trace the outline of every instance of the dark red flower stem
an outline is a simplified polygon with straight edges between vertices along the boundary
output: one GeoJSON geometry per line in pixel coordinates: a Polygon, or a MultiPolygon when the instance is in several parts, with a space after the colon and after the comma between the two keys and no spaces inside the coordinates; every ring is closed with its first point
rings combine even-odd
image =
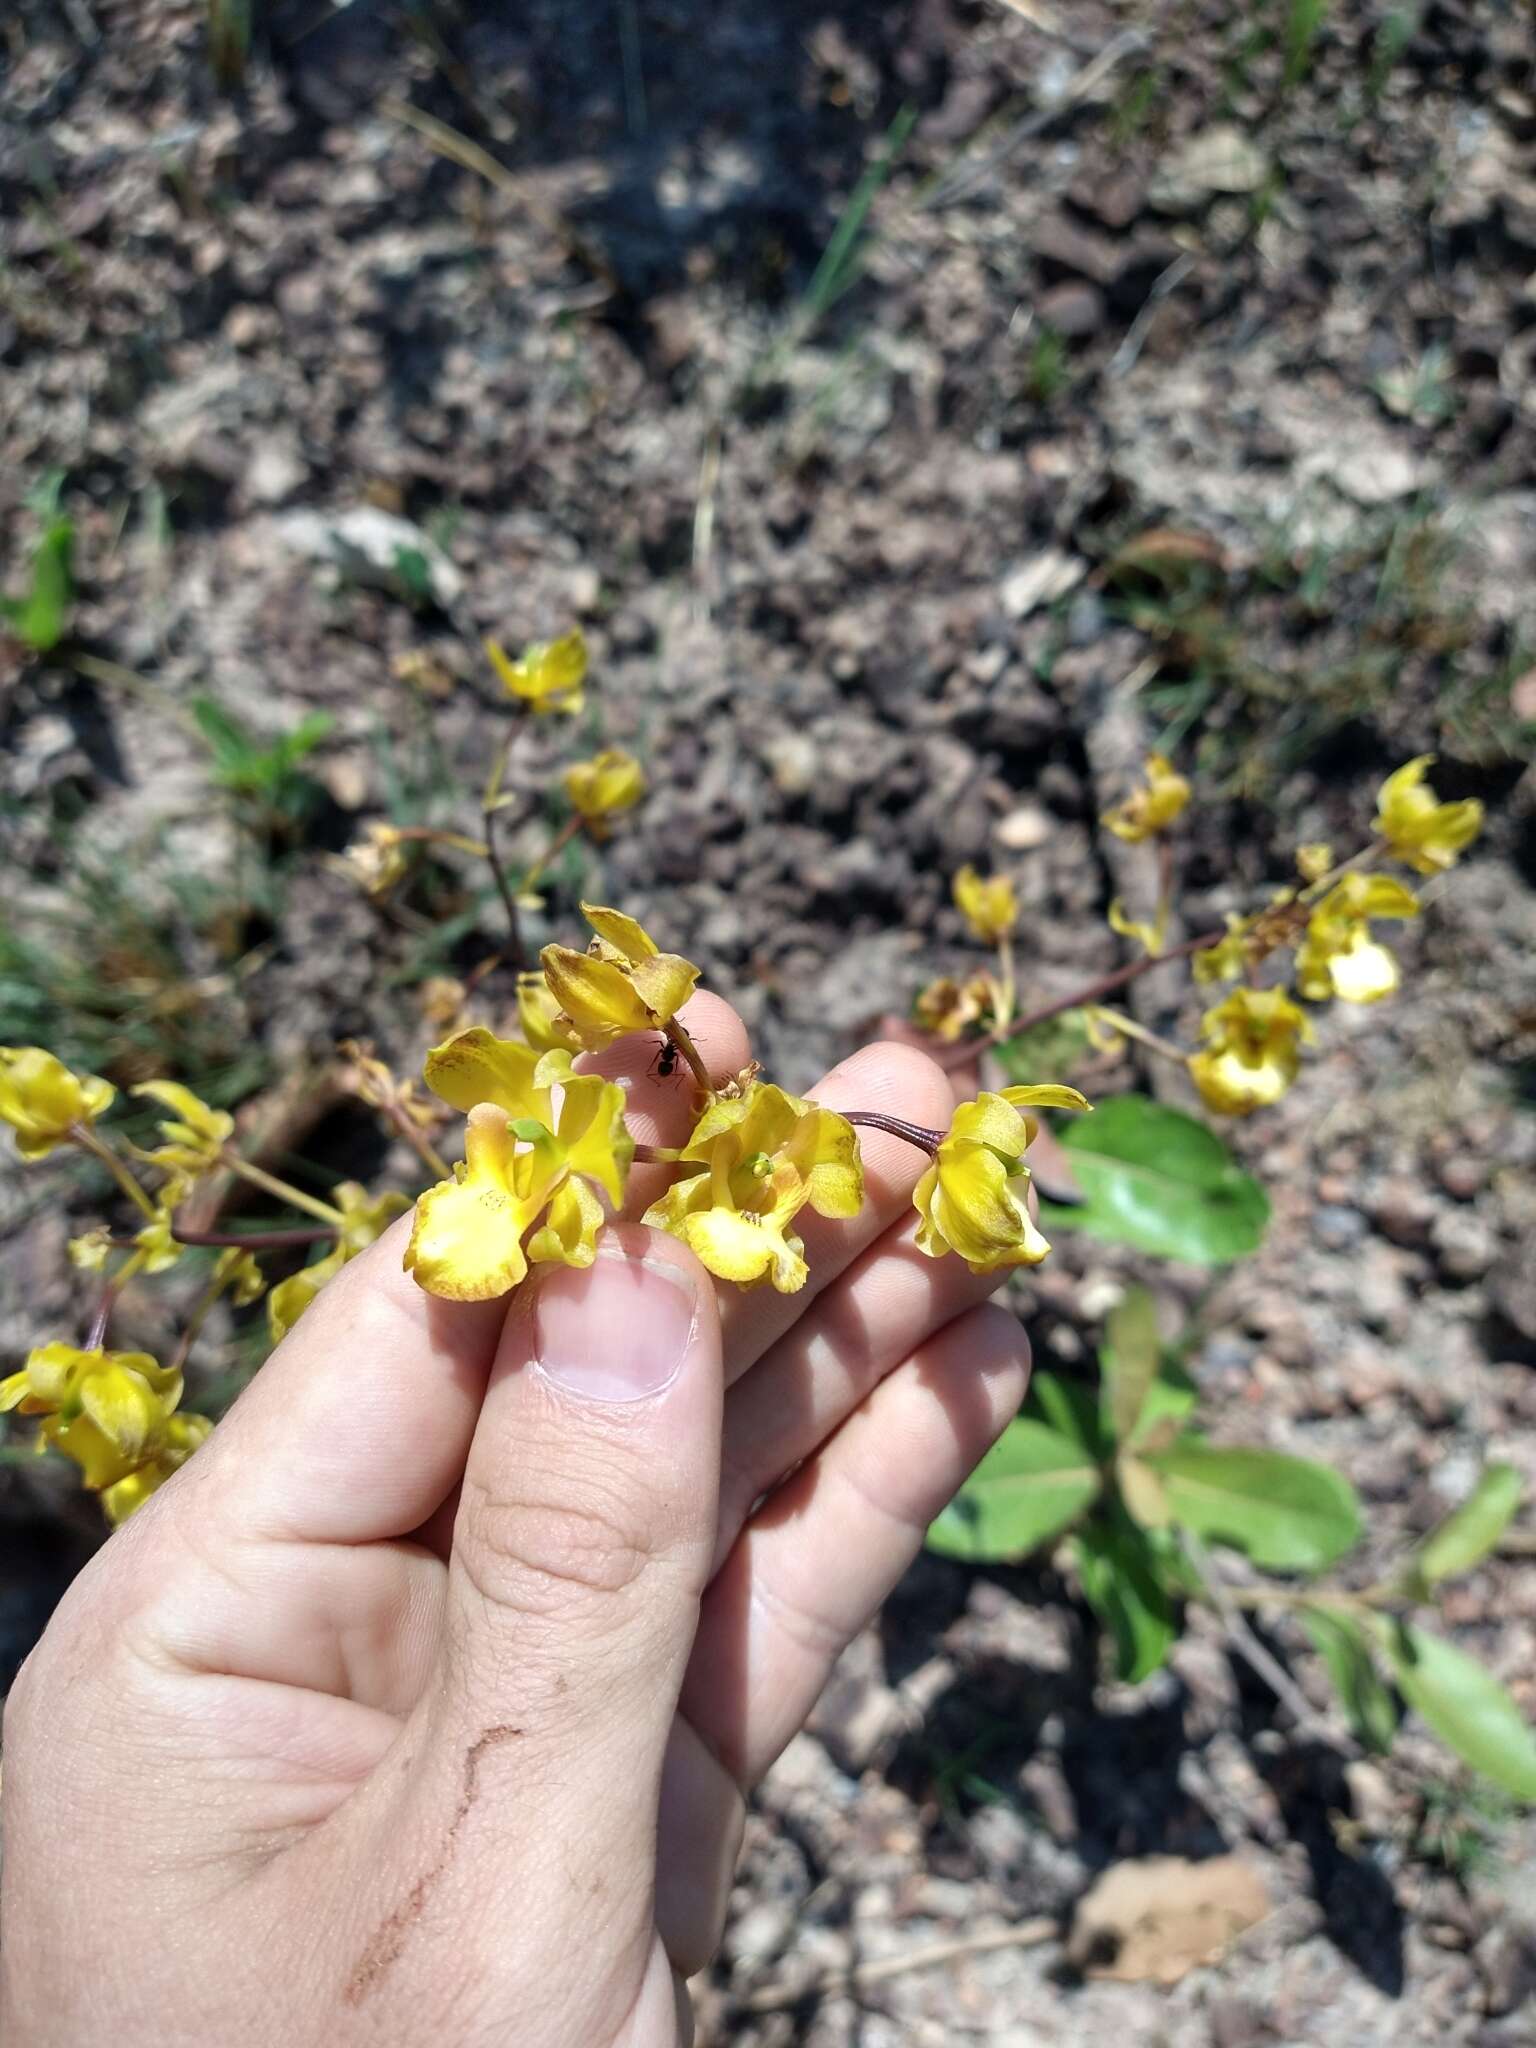
{"type": "Polygon", "coordinates": [[[874,1111],[838,1112],[848,1123],[880,1130],[932,1155],[943,1138],[943,1133],[905,1120],[874,1111]]]}
{"type": "Polygon", "coordinates": [[[929,1054],[945,1072],[968,1063],[993,1046],[1004,1043],[1068,1011],[1097,1002],[1158,967],[1208,949],[1219,943],[1227,935],[1223,931],[1203,933],[1163,952],[1138,959],[1082,989],[1018,1017],[1006,1027],[978,1039],[963,1041],[929,1054]]]}

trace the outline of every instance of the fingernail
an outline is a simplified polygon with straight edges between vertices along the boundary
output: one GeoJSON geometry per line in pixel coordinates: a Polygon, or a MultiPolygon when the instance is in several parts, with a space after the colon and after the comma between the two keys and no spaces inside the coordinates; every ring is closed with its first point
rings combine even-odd
{"type": "Polygon", "coordinates": [[[696,1307],[693,1281],[683,1269],[653,1257],[631,1257],[616,1247],[601,1250],[590,1269],[552,1267],[541,1278],[535,1298],[535,1356],[537,1365],[560,1389],[585,1399],[609,1403],[633,1402],[658,1394],[676,1377],[688,1348],[696,1307]]]}

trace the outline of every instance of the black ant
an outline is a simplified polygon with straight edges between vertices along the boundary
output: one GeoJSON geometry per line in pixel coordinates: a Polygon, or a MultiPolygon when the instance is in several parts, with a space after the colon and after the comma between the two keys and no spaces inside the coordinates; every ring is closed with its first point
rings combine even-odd
{"type": "Polygon", "coordinates": [[[662,1042],[651,1064],[651,1070],[658,1078],[669,1079],[675,1074],[680,1056],[679,1047],[668,1038],[662,1042]]]}

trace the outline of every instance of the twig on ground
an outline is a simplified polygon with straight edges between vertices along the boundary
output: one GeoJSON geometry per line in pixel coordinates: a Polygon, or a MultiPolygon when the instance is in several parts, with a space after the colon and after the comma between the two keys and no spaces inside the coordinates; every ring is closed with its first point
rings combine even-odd
{"type": "Polygon", "coordinates": [[[916,1971],[936,1967],[973,1955],[1043,1944],[1060,1938],[1060,1923],[1052,1917],[1039,1916],[1009,1927],[939,1942],[898,1955],[884,1957],[794,1983],[780,1979],[732,2001],[732,2010],[739,2014],[756,2014],[788,2009],[808,2001],[859,1993],[876,1984],[916,1971]]]}
{"type": "Polygon", "coordinates": [[[925,204],[930,211],[953,204],[969,194],[1031,139],[1065,116],[1127,56],[1148,50],[1147,37],[1138,29],[1127,29],[1114,37],[1072,76],[1061,96],[1049,106],[1036,109],[1013,126],[999,144],[976,164],[961,166],[929,194],[925,204]]]}
{"type": "Polygon", "coordinates": [[[1300,1733],[1332,1735],[1325,1717],[1315,1709],[1285,1669],[1259,1639],[1239,1607],[1229,1597],[1203,1545],[1190,1531],[1180,1531],[1181,1545],[1225,1631],[1231,1646],[1270,1687],[1295,1722],[1300,1733]]]}

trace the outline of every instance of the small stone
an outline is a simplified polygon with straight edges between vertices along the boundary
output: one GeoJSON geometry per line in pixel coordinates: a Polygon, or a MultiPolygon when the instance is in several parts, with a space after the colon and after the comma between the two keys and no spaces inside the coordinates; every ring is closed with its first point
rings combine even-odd
{"type": "Polygon", "coordinates": [[[1001,847],[1014,852],[1031,851],[1044,845],[1058,835],[1059,825],[1042,806],[1026,802],[1009,811],[994,827],[993,837],[1001,847]]]}
{"type": "Polygon", "coordinates": [[[1350,1794],[1351,1815],[1368,1835],[1378,1839],[1389,1839],[1397,1823],[1400,1809],[1393,1793],[1390,1778],[1380,1766],[1366,1759],[1356,1759],[1344,1765],[1344,1778],[1350,1794]]]}
{"type": "Polygon", "coordinates": [[[254,504],[275,505],[294,495],[308,479],[309,471],[294,442],[286,437],[268,436],[261,439],[254,449],[244,472],[243,487],[246,495],[254,504]]]}
{"type": "Polygon", "coordinates": [[[769,736],[762,746],[776,786],[783,795],[796,796],[805,794],[815,782],[819,755],[816,745],[804,732],[785,731],[769,736]]]}
{"type": "Polygon", "coordinates": [[[1407,1179],[1390,1179],[1383,1182],[1377,1192],[1371,1212],[1379,1232],[1395,1244],[1417,1248],[1428,1244],[1436,1212],[1435,1202],[1419,1181],[1407,1179]]]}
{"type": "Polygon", "coordinates": [[[1238,126],[1219,122],[1195,135],[1162,167],[1149,188],[1149,203],[1159,211],[1176,214],[1195,210],[1214,194],[1247,194],[1260,189],[1269,174],[1268,158],[1238,126]]]}
{"type": "Polygon", "coordinates": [[[1057,548],[1046,548],[1006,576],[999,589],[999,602],[1004,613],[1009,619],[1022,619],[1037,609],[1050,604],[1074,589],[1087,573],[1087,563],[1057,548]]]}
{"type": "Polygon", "coordinates": [[[1330,1250],[1341,1251],[1356,1245],[1367,1235],[1369,1226],[1366,1218],[1357,1209],[1326,1203],[1315,1209],[1312,1220],[1313,1232],[1320,1243],[1330,1250]]]}
{"type": "Polygon", "coordinates": [[[999,1802],[981,1807],[970,1819],[967,1829],[972,1847],[983,1869],[997,1881],[1005,1884],[1021,1875],[1031,1864],[1035,1830],[1014,1807],[999,1802]]]}
{"type": "Polygon", "coordinates": [[[1030,236],[1033,254],[1049,271],[1064,272],[1099,286],[1107,286],[1114,278],[1121,254],[1113,240],[1099,233],[1075,226],[1060,216],[1052,215],[1037,223],[1030,236]]]}
{"type": "Polygon", "coordinates": [[[1453,1281],[1469,1282],[1480,1278],[1490,1270],[1498,1256],[1499,1242],[1493,1230],[1474,1212],[1459,1210],[1443,1212],[1436,1216],[1431,1231],[1431,1242],[1442,1273],[1453,1281]]]}
{"type": "Polygon", "coordinates": [[[345,580],[380,588],[413,603],[425,592],[445,610],[463,596],[463,576],[422,529],[405,519],[365,503],[337,513],[300,508],[277,515],[275,529],[283,543],[297,555],[332,566],[345,580]]]}
{"type": "Polygon", "coordinates": [[[1041,294],[1035,304],[1042,324],[1064,338],[1078,340],[1090,338],[1102,330],[1107,315],[1104,294],[1091,283],[1072,281],[1053,286],[1041,294]]]}
{"type": "Polygon", "coordinates": [[[839,1767],[855,1777],[864,1771],[888,1741],[900,1733],[903,1718],[898,1697],[883,1681],[867,1675],[835,1670],[807,1723],[808,1730],[820,1740],[839,1767]]]}
{"type": "Polygon", "coordinates": [[[731,1962],[747,1965],[766,1963],[782,1953],[793,1933],[796,1916],[794,1908],[788,1901],[765,1900],[749,1908],[730,1925],[722,1945],[731,1962]]]}
{"type": "Polygon", "coordinates": [[[1515,1926],[1505,1920],[1494,1926],[1476,1945],[1475,1958],[1483,1979],[1486,2010],[1492,2017],[1513,2013],[1536,1994],[1536,1943],[1529,1930],[1515,1926]]]}
{"type": "Polygon", "coordinates": [[[1487,1183],[1488,1173],[1487,1164],[1470,1154],[1451,1154],[1438,1164],[1437,1174],[1441,1187],[1456,1200],[1471,1201],[1487,1183]]]}

